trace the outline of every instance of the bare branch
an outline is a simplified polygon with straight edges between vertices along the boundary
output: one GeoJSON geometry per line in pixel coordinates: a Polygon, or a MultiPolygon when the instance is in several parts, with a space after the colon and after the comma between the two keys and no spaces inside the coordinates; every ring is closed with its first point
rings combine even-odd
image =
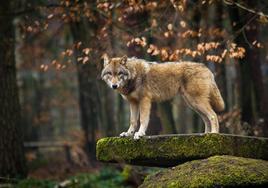
{"type": "Polygon", "coordinates": [[[257,16],[268,18],[268,15],[263,13],[262,11],[258,11],[251,8],[247,7],[246,6],[232,0],[223,0],[224,3],[228,5],[234,5],[242,9],[254,14],[259,15],[257,16]]]}

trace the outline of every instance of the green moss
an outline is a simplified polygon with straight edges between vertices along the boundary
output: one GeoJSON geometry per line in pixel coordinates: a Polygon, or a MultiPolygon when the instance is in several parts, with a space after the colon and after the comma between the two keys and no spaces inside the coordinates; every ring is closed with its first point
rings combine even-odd
{"type": "Polygon", "coordinates": [[[40,180],[31,178],[22,180],[16,185],[14,185],[14,187],[19,188],[54,188],[58,187],[75,188],[126,188],[125,181],[124,177],[122,176],[120,171],[114,168],[107,168],[107,167],[102,169],[98,172],[90,173],[86,173],[78,174],[60,182],[51,180],[40,180]]]}
{"type": "Polygon", "coordinates": [[[125,180],[126,180],[130,179],[132,170],[133,170],[131,166],[129,165],[125,165],[122,172],[121,173],[121,174],[124,179],[125,180]]]}
{"type": "Polygon", "coordinates": [[[201,159],[216,155],[229,155],[261,159],[268,159],[268,139],[262,138],[238,136],[221,134],[195,134],[191,135],[180,135],[158,136],[146,137],[139,140],[134,140],[131,138],[123,138],[113,137],[100,139],[97,144],[97,159],[104,162],[124,162],[137,165],[160,166],[173,166],[188,161],[196,159],[201,159]]]}
{"type": "Polygon", "coordinates": [[[30,179],[26,179],[19,182],[15,187],[20,188],[30,188],[28,187],[35,188],[54,188],[56,184],[56,182],[51,180],[40,180],[29,178],[30,179]]]}
{"type": "Polygon", "coordinates": [[[229,156],[214,156],[207,159],[191,161],[178,166],[174,168],[168,170],[164,170],[152,175],[148,176],[140,187],[140,188],[147,187],[187,187],[244,187],[257,186],[261,187],[268,186],[268,163],[267,161],[245,158],[229,156]]]}

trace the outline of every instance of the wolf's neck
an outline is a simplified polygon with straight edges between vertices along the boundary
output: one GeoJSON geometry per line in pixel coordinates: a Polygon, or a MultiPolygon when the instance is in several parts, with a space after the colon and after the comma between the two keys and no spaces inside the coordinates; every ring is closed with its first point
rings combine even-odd
{"type": "Polygon", "coordinates": [[[127,82],[127,83],[120,91],[121,94],[126,95],[130,94],[131,92],[135,90],[136,84],[136,80],[134,79],[132,79],[127,82]]]}

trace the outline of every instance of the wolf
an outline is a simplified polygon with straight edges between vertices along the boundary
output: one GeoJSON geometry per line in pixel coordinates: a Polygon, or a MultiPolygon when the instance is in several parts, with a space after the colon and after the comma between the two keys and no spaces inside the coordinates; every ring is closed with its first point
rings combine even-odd
{"type": "Polygon", "coordinates": [[[180,93],[190,108],[191,108],[199,114],[204,122],[205,126],[205,133],[219,133],[219,125],[217,115],[215,111],[219,112],[224,110],[225,106],[224,102],[215,81],[213,73],[202,63],[190,62],[170,62],[160,63],[150,62],[142,59],[134,58],[128,58],[127,56],[110,58],[104,54],[103,59],[104,65],[101,74],[101,78],[106,82],[108,86],[117,91],[123,98],[129,102],[130,106],[130,125],[128,130],[120,134],[121,137],[125,137],[134,136],[134,139],[138,139],[146,135],[150,114],[151,102],[159,102],[170,99],[180,93]],[[140,121],[140,127],[138,131],[138,117],[140,121]]]}

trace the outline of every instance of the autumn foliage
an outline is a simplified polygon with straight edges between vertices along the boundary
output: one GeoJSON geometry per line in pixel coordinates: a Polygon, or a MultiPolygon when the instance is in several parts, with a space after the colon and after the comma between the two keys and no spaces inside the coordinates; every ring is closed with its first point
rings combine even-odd
{"type": "MultiPolygon", "coordinates": [[[[142,48],[139,50],[145,50],[149,56],[156,58],[162,61],[171,61],[190,60],[208,62],[223,63],[230,59],[240,59],[244,57],[246,52],[244,48],[238,45],[234,42],[232,33],[223,27],[210,27],[204,24],[199,27],[193,27],[190,13],[194,7],[187,0],[155,1],[144,1],[144,2],[132,0],[124,1],[97,1],[92,2],[75,0],[76,1],[66,0],[62,0],[55,3],[39,7],[35,9],[42,15],[42,19],[30,20],[25,16],[25,23],[21,28],[22,36],[37,35],[48,31],[48,29],[58,22],[64,25],[85,20],[98,23],[98,30],[96,38],[105,46],[111,41],[114,34],[119,40],[123,48],[142,48]],[[144,28],[137,33],[131,30],[142,27],[144,28]],[[136,21],[140,15],[141,19],[136,21]],[[114,32],[110,33],[113,27],[114,32]]],[[[110,50],[108,46],[104,51],[99,49],[93,49],[82,45],[83,41],[76,42],[65,47],[66,49],[59,54],[55,54],[50,63],[40,64],[40,69],[46,71],[50,68],[55,68],[58,70],[65,69],[71,63],[79,62],[83,64],[90,63],[90,53],[96,53],[103,54],[110,50]],[[74,61],[74,49],[80,50],[82,55],[74,61]]],[[[206,9],[208,5],[213,5],[218,1],[204,1],[198,3],[199,9],[206,9]]],[[[253,47],[258,48],[264,47],[261,43],[256,40],[251,42],[253,47]]],[[[228,23],[232,25],[237,23],[228,23]]],[[[227,15],[222,16],[227,17],[227,15]]]]}

